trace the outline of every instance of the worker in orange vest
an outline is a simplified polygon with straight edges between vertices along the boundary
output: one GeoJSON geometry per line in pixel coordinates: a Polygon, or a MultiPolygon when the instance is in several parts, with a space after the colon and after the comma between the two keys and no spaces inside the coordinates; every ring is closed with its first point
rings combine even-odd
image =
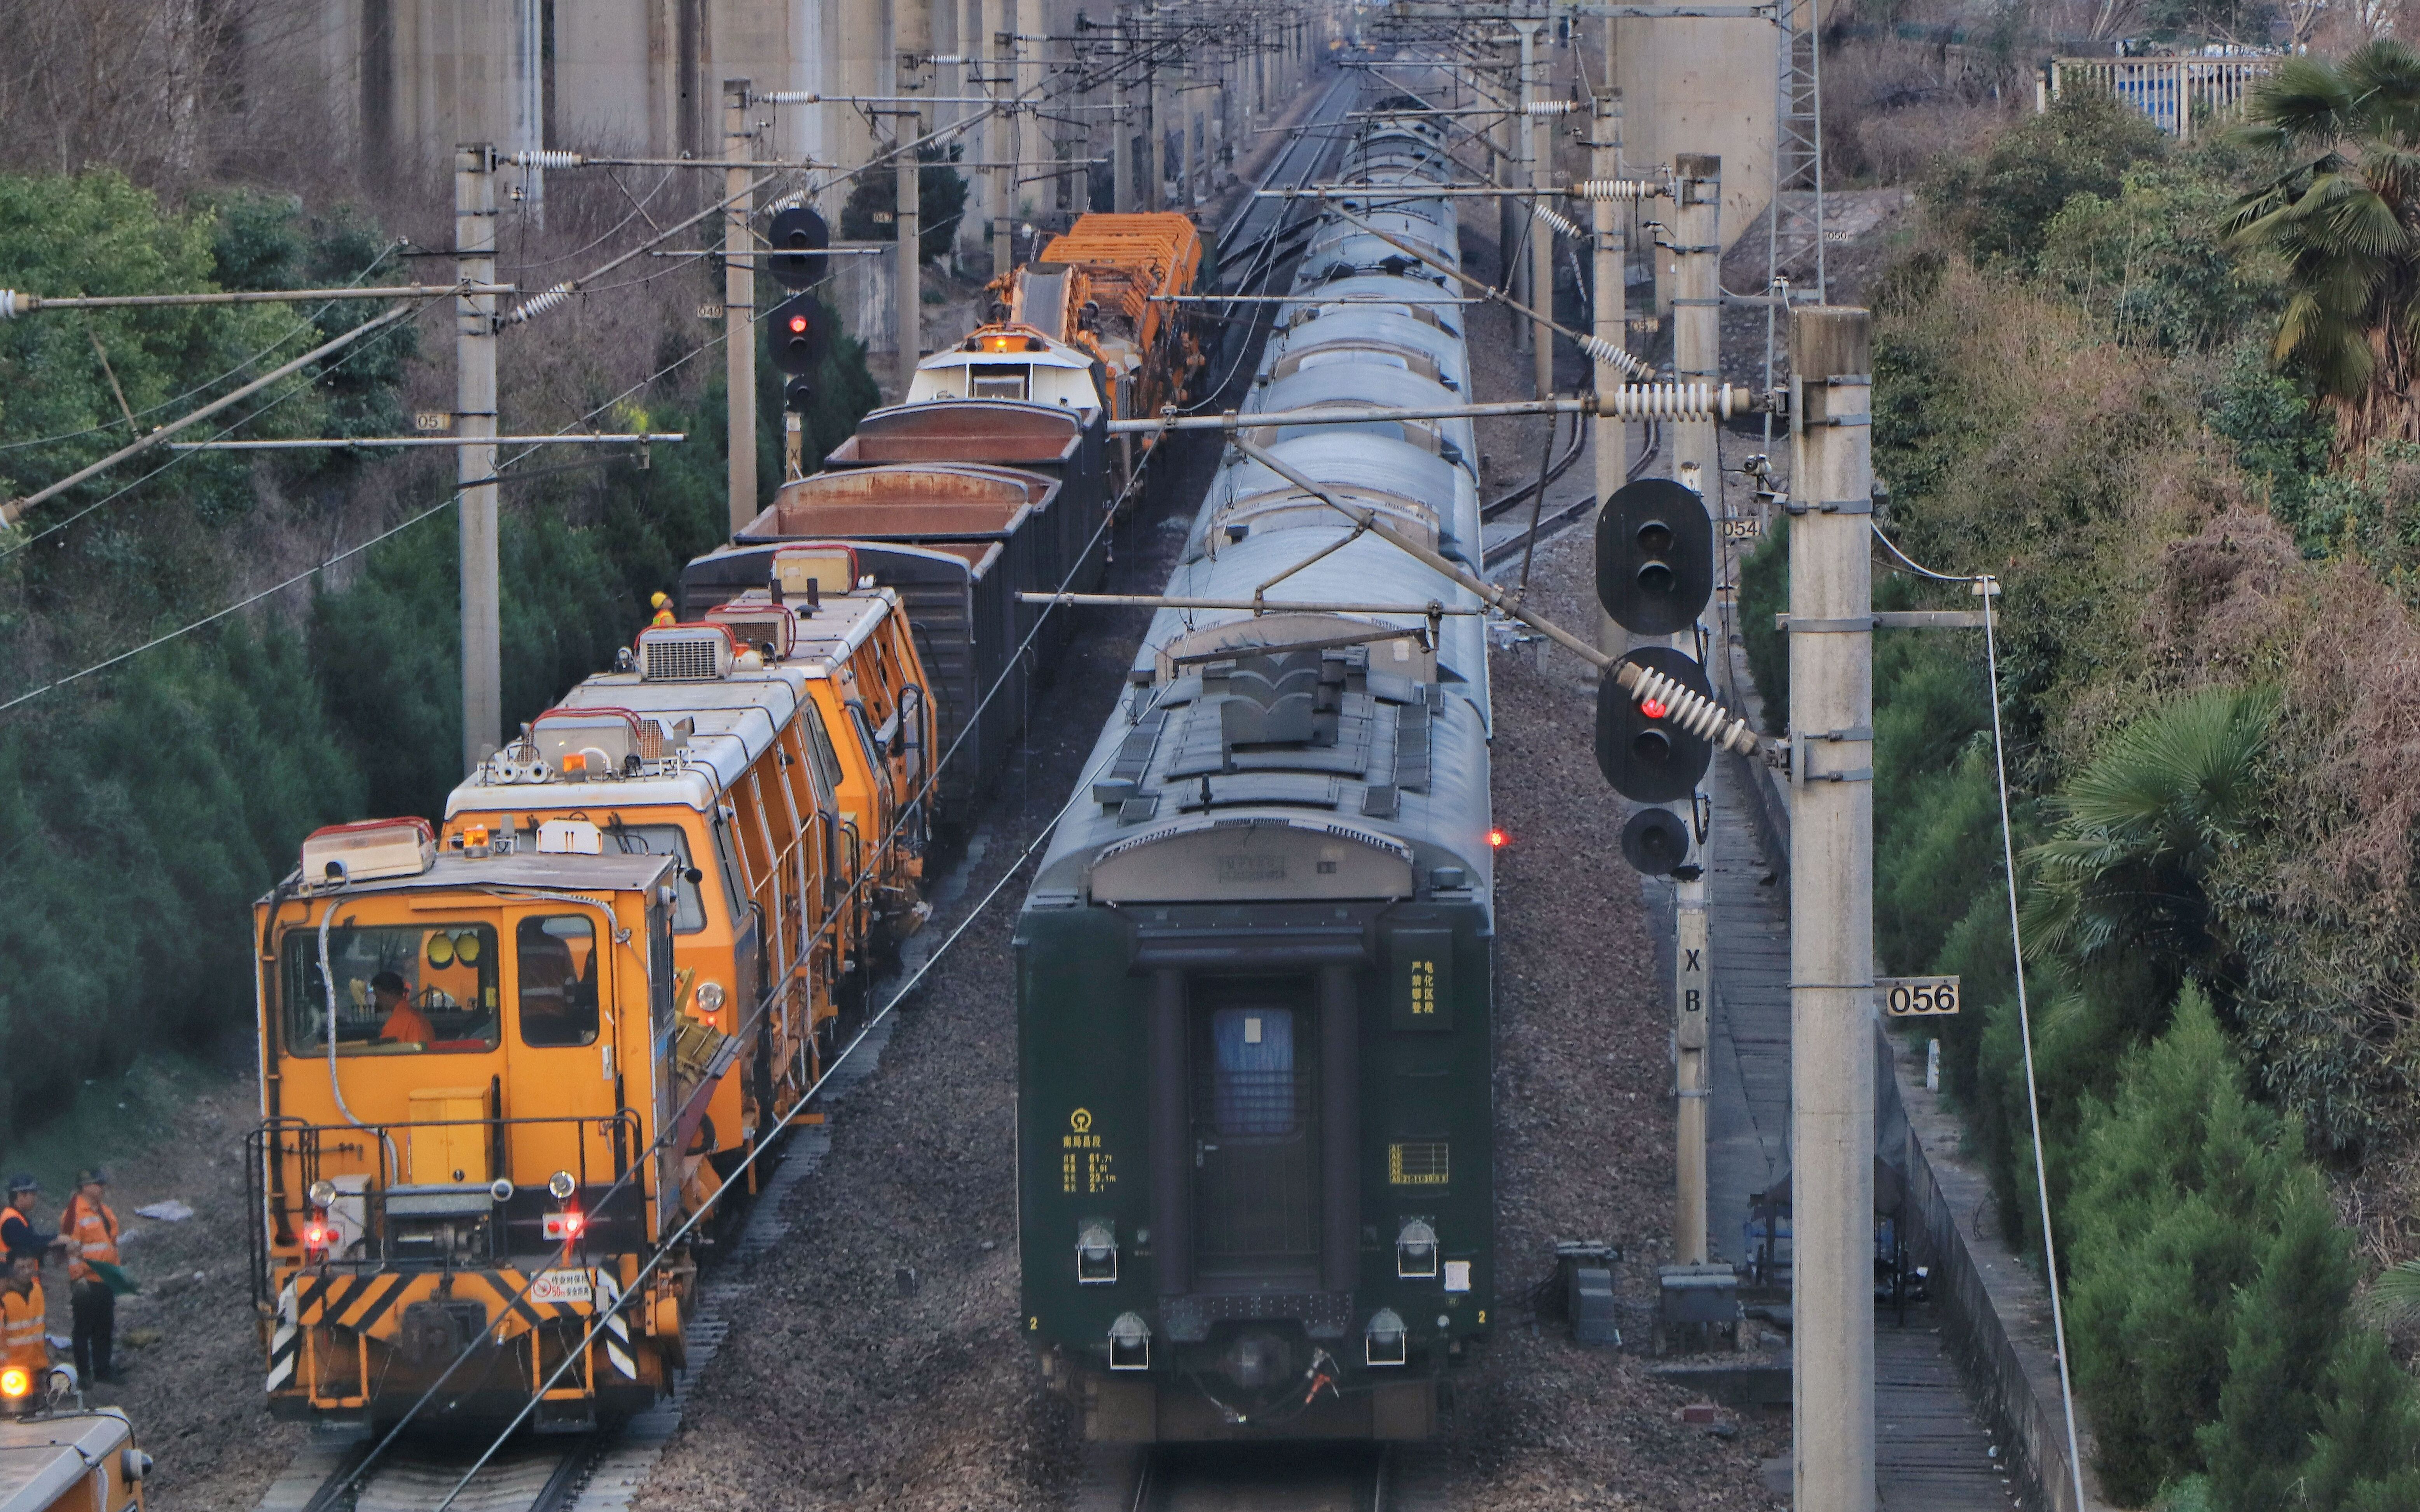
{"type": "Polygon", "coordinates": [[[11,1178],[8,1183],[7,1206],[0,1209],[0,1277],[5,1277],[6,1263],[20,1254],[30,1254],[39,1261],[50,1246],[50,1242],[39,1236],[31,1218],[39,1188],[34,1176],[21,1174],[11,1178]]]}
{"type": "Polygon", "coordinates": [[[95,1166],[77,1173],[77,1190],[61,1213],[60,1233],[69,1250],[74,1361],[81,1381],[115,1382],[117,1379],[112,1368],[115,1293],[105,1279],[92,1268],[94,1262],[116,1266],[119,1260],[117,1218],[102,1200],[107,1183],[106,1172],[95,1166]]]}
{"type": "Polygon", "coordinates": [[[677,622],[669,595],[659,591],[652,594],[650,602],[656,612],[651,621],[651,626],[658,627],[673,625],[677,622]]]}
{"type": "Polygon", "coordinates": [[[39,1252],[18,1252],[10,1258],[6,1280],[0,1280],[0,1381],[16,1384],[9,1377],[19,1370],[25,1372],[23,1392],[13,1396],[0,1396],[0,1412],[14,1411],[30,1413],[40,1399],[50,1363],[44,1322],[46,1304],[39,1278],[39,1252]]]}

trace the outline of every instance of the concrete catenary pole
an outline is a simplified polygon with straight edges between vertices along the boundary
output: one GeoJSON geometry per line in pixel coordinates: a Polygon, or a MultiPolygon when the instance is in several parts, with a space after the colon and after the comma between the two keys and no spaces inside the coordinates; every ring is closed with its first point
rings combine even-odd
{"type": "MultiPolygon", "coordinates": [[[[1548,62],[1537,47],[1541,23],[1525,20],[1515,23],[1521,34],[1522,62],[1521,98],[1524,122],[1523,151],[1528,169],[1527,183],[1536,205],[1547,205],[1552,178],[1554,131],[1545,126],[1536,108],[1545,95],[1541,86],[1548,62]]],[[[1529,302],[1541,316],[1532,326],[1535,396],[1543,399],[1553,394],[1553,333],[1544,317],[1552,314],[1556,238],[1552,226],[1533,215],[1528,229],[1530,251],[1528,287],[1529,302]]]]}
{"type": "MultiPolygon", "coordinates": [[[[1671,265],[1675,377],[1682,383],[1719,384],[1719,260],[1722,158],[1714,155],[1683,153],[1673,159],[1675,210],[1668,258],[1671,265]]],[[[1693,419],[1668,421],[1676,471],[1695,465],[1709,490],[1718,473],[1715,420],[1693,419]]]]}
{"type": "MultiPolygon", "coordinates": [[[[903,146],[895,170],[895,231],[897,239],[896,314],[898,328],[898,380],[903,400],[913,380],[921,351],[922,294],[921,282],[921,168],[915,148],[905,147],[923,136],[923,115],[910,103],[896,118],[899,141],[903,146]]],[[[930,14],[924,0],[899,0],[893,8],[897,93],[913,96],[922,57],[931,51],[930,14]]]]}
{"type": "Polygon", "coordinates": [[[753,196],[748,191],[752,133],[748,118],[751,80],[724,80],[724,159],[735,165],[725,170],[725,194],[735,196],[724,214],[726,258],[724,301],[727,417],[727,509],[730,527],[735,533],[757,514],[756,393],[756,348],[754,321],[753,196]]]}
{"type": "MultiPolygon", "coordinates": [[[[990,168],[992,231],[992,271],[995,279],[1005,276],[1014,266],[1013,234],[1014,209],[1013,116],[1007,109],[996,109],[986,124],[985,150],[990,168]]],[[[1009,61],[1014,38],[997,27],[988,34],[988,91],[996,101],[1006,101],[1015,96],[1015,79],[1009,61]]],[[[991,9],[995,19],[1014,13],[1014,0],[993,0],[991,9]]]]}
{"type": "Polygon", "coordinates": [[[1134,145],[1136,133],[1130,93],[1128,71],[1133,49],[1127,23],[1122,11],[1118,19],[1110,145],[1113,211],[1128,214],[1136,209],[1134,173],[1134,145]]]}
{"type": "Polygon", "coordinates": [[[1145,6],[1143,36],[1152,60],[1146,65],[1147,89],[1145,111],[1146,149],[1143,169],[1145,207],[1152,211],[1167,210],[1165,125],[1168,119],[1166,72],[1162,66],[1167,54],[1159,50],[1160,16],[1156,6],[1145,6]]]}
{"type": "MultiPolygon", "coordinates": [[[[498,494],[494,481],[497,450],[491,440],[486,444],[464,444],[458,449],[462,748],[465,773],[474,769],[499,745],[502,730],[500,644],[498,494]]],[[[460,438],[472,442],[497,435],[496,300],[493,294],[457,297],[457,416],[460,438]]],[[[474,287],[493,285],[496,262],[495,152],[488,143],[457,148],[455,230],[458,280],[474,287]]]]}
{"type": "MultiPolygon", "coordinates": [[[[1623,218],[1611,199],[1593,202],[1593,335],[1616,347],[1626,347],[1626,281],[1627,239],[1623,218]]],[[[1610,414],[1610,398],[1623,384],[1621,370],[1610,363],[1594,364],[1594,381],[1601,407],[1592,440],[1594,484],[1599,506],[1623,485],[1629,447],[1627,424],[1610,414]]],[[[1619,176],[1623,106],[1617,93],[1606,89],[1595,97],[1590,143],[1590,177],[1607,181],[1619,176]]],[[[1626,648],[1626,633],[1599,607],[1596,642],[1600,649],[1616,656],[1626,648]]]]}
{"type": "Polygon", "coordinates": [[[1875,1505],[1875,1408],[1872,1268],[1873,1041],[1870,471],[1871,366],[1868,311],[1811,306],[1791,313],[1790,732],[1792,758],[1792,1119],[1793,1242],[1793,1506],[1800,1512],[1872,1512],[1875,1505]]]}

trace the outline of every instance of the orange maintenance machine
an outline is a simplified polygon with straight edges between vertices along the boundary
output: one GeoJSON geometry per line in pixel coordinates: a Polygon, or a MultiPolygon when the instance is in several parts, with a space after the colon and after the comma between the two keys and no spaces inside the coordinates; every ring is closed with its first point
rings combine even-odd
{"type": "Polygon", "coordinates": [[[258,909],[264,1125],[254,1137],[256,1267],[272,1411],[325,1424],[395,1422],[424,1396],[434,1420],[504,1420],[540,1393],[540,1427],[576,1427],[644,1406],[670,1384],[701,1250],[720,1226],[690,1223],[809,1092],[880,953],[919,925],[924,782],[934,737],[928,684],[892,594],[862,586],[845,547],[786,557],[763,591],[727,602],[706,622],[646,628],[617,671],[587,679],[454,791],[441,835],[417,819],[334,827],[306,840],[300,868],[258,909]]]}
{"type": "Polygon", "coordinates": [[[1068,402],[1047,389],[1042,371],[1025,377],[1029,349],[1050,362],[1057,352],[1019,338],[1037,337],[1057,347],[1071,347],[1097,366],[1098,397],[1113,420],[1144,417],[1185,400],[1187,384],[1204,361],[1192,322],[1173,298],[1194,293],[1202,272],[1203,242],[1191,219],[1179,212],[1087,213],[1044,247],[1038,258],[995,281],[995,319],[954,347],[922,363],[908,402],[950,398],[1068,402]]]}

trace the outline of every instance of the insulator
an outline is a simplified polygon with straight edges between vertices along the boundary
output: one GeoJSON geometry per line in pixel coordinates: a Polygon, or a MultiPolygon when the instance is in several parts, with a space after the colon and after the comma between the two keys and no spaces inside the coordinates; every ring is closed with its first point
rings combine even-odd
{"type": "Polygon", "coordinates": [[[1554,116],[1571,113],[1580,108],[1576,102],[1566,100],[1530,101],[1525,108],[1527,114],[1535,116],[1554,116]]]}
{"type": "Polygon", "coordinates": [[[1667,192],[1661,185],[1646,180],[1616,178],[1584,180],[1573,186],[1572,197],[1591,202],[1637,202],[1654,197],[1667,192]]]}
{"type": "Polygon", "coordinates": [[[1627,684],[1633,701],[1642,703],[1652,699],[1664,704],[1668,712],[1667,717],[1689,733],[1742,754],[1754,752],[1757,738],[1745,719],[1732,715],[1721,705],[1665,675],[1637,663],[1630,663],[1617,676],[1637,673],[1627,684]]]}
{"type": "Polygon", "coordinates": [[[815,92],[786,90],[783,91],[751,92],[750,98],[751,103],[793,104],[809,104],[820,102],[822,97],[815,92]]]}
{"type": "Polygon", "coordinates": [[[1591,334],[1579,336],[1577,344],[1599,364],[1614,366],[1635,377],[1645,378],[1652,371],[1651,367],[1613,343],[1591,334]]]}
{"type": "Polygon", "coordinates": [[[11,289],[0,288],[0,319],[14,318],[18,313],[18,292],[11,289]]]}
{"type": "Polygon", "coordinates": [[[576,291],[573,284],[566,282],[552,286],[531,298],[503,317],[503,323],[509,325],[527,322],[567,301],[576,291]]]}
{"type": "Polygon", "coordinates": [[[1531,212],[1534,217],[1563,236],[1578,239],[1583,237],[1585,233],[1575,224],[1541,202],[1531,202],[1531,212]]]}
{"type": "Polygon", "coordinates": [[[1632,419],[1714,420],[1730,418],[1740,409],[1744,393],[1729,384],[1714,385],[1702,382],[1675,383],[1628,384],[1601,399],[1599,413],[1612,418],[1632,419]]]}
{"type": "Polygon", "coordinates": [[[582,154],[565,150],[548,149],[527,149],[513,154],[505,161],[524,168],[569,168],[582,165],[584,159],[582,154]]]}

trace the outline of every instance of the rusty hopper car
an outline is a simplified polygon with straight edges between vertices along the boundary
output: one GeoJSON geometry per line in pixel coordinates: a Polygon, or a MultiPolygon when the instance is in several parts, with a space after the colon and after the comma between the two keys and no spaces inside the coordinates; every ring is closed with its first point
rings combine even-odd
{"type": "Polygon", "coordinates": [[[1039,619],[1039,608],[1017,601],[1017,593],[1055,588],[1064,578],[1056,482],[1038,473],[989,466],[891,464],[819,474],[785,486],[773,505],[739,532],[732,546],[694,560],[683,570],[682,590],[688,611],[765,584],[778,558],[815,543],[845,543],[865,576],[900,595],[933,685],[939,725],[937,752],[964,747],[939,781],[947,810],[959,811],[1002,770],[1024,724],[1033,667],[1064,640],[1067,621],[1054,615],[1027,655],[1015,655],[1039,619]]]}
{"type": "MultiPolygon", "coordinates": [[[[1424,1437],[1434,1431],[1444,1380],[1488,1334],[1494,1303],[1491,1063],[1494,942],[1485,646],[1475,597],[1259,463],[1231,453],[1198,517],[1170,595],[1251,602],[1261,584],[1294,609],[1159,611],[1027,899],[1017,928],[1022,1333],[1097,1441],[1424,1437]]],[[[1245,433],[1351,507],[1370,509],[1475,569],[1481,543],[1467,423],[1377,420],[1330,427],[1251,427],[1251,408],[1450,408],[1468,372],[1460,338],[1392,311],[1318,310],[1297,321],[1265,352],[1245,433]]],[[[1453,253],[1451,203],[1416,193],[1448,176],[1432,125],[1410,121],[1375,130],[1350,149],[1347,177],[1387,188],[1401,238],[1453,253]]],[[[1376,265],[1345,272],[1407,301],[1432,286],[1376,265]]],[[[1369,249],[1331,238],[1317,274],[1369,249]]]]}
{"type": "Polygon", "coordinates": [[[827,468],[839,470],[901,463],[994,465],[1039,474],[1060,484],[1055,511],[1060,537],[1060,563],[1070,565],[1066,582],[1073,592],[1096,589],[1107,567],[1108,539],[1103,517],[1112,501],[1105,461],[1105,429],[1100,409],[1083,409],[1006,401],[938,401],[892,407],[864,415],[856,432],[826,457],[827,468]]]}

